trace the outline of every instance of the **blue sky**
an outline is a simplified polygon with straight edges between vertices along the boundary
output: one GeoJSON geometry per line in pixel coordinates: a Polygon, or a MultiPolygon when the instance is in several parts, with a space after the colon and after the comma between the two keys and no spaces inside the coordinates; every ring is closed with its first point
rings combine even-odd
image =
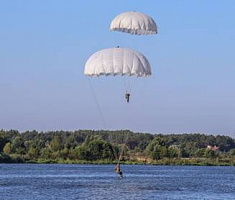
{"type": "Polygon", "coordinates": [[[147,57],[153,68],[153,75],[148,80],[131,78],[132,89],[131,98],[131,103],[127,105],[124,98],[125,88],[125,78],[93,78],[91,81],[101,108],[106,129],[128,129],[141,132],[162,133],[201,133],[229,135],[235,137],[235,55],[235,15],[234,11],[235,1],[231,0],[193,0],[189,1],[175,0],[159,1],[155,0],[143,1],[134,0],[122,1],[113,1],[41,0],[0,0],[0,128],[7,129],[30,130],[34,129],[43,131],[52,130],[101,129],[104,128],[87,79],[83,74],[83,70],[86,60],[95,52],[101,49],[118,46],[132,48],[142,53],[147,57]],[[119,13],[134,10],[149,14],[156,22],[159,29],[159,34],[146,36],[135,36],[122,33],[109,31],[109,25],[112,19],[119,13]]]}

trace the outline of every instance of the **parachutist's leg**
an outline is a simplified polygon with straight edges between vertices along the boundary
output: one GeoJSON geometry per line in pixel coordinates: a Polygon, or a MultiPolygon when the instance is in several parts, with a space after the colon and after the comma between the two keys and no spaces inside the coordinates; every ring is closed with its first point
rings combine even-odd
{"type": "Polygon", "coordinates": [[[123,173],[121,171],[119,174],[119,178],[122,179],[123,177],[123,173]]]}

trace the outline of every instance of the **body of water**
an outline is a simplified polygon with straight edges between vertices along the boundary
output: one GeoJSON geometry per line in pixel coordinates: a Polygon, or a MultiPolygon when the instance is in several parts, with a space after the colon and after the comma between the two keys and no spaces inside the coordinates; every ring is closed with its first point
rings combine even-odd
{"type": "Polygon", "coordinates": [[[123,200],[140,199],[152,200],[155,199],[167,199],[171,200],[178,199],[202,199],[235,200],[235,167],[215,167],[193,166],[160,166],[138,165],[122,165],[122,170],[124,173],[124,178],[120,180],[114,172],[115,165],[103,165],[49,164],[0,164],[0,200],[47,200],[92,199],[96,200],[107,199],[123,200]]]}

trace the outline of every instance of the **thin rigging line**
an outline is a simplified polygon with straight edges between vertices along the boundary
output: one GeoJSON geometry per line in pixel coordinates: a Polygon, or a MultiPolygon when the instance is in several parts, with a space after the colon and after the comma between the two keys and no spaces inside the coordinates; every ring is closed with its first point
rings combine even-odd
{"type": "MultiPolygon", "coordinates": [[[[119,154],[118,164],[119,164],[121,159],[123,155],[125,146],[128,146],[126,144],[129,138],[128,132],[126,137],[125,140],[125,141],[122,145],[122,149],[120,155],[119,154]]],[[[122,142],[123,142],[124,137],[123,135],[122,142]]]]}
{"type": "Polygon", "coordinates": [[[103,115],[102,111],[99,104],[98,100],[96,96],[93,88],[92,83],[89,77],[87,77],[89,83],[92,93],[94,99],[96,104],[97,109],[100,115],[102,123],[104,129],[106,129],[105,121],[103,115]]]}

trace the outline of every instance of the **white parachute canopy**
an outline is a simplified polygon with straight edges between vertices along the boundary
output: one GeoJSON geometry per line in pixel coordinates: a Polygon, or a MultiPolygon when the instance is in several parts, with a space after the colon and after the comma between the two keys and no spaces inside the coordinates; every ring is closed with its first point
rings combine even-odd
{"type": "Polygon", "coordinates": [[[124,32],[137,35],[144,35],[153,34],[157,34],[157,26],[154,20],[149,16],[145,14],[138,12],[132,11],[134,12],[128,12],[122,13],[116,16],[112,21],[110,25],[110,30],[113,31],[117,31],[124,32]]]}
{"type": "Polygon", "coordinates": [[[99,51],[93,54],[88,60],[85,65],[84,74],[90,76],[98,76],[103,75],[108,76],[113,75],[111,76],[122,75],[142,77],[150,76],[151,74],[151,68],[150,64],[146,58],[146,57],[139,53],[131,49],[125,48],[121,48],[118,47],[114,48],[110,48],[99,51]]]}

